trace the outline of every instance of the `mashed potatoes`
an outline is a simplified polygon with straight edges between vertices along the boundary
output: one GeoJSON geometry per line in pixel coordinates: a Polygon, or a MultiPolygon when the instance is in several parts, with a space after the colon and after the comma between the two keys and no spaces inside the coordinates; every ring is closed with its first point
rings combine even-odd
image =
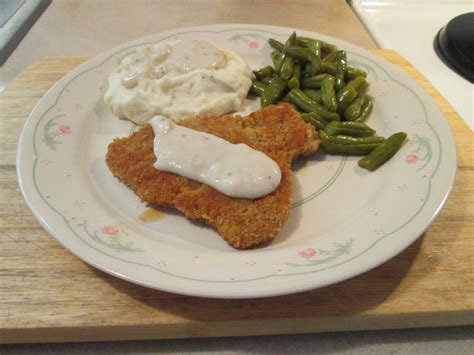
{"type": "Polygon", "coordinates": [[[145,124],[155,115],[159,114],[175,120],[201,114],[217,116],[237,110],[241,107],[251,85],[253,77],[251,69],[241,57],[232,52],[219,50],[207,42],[190,40],[162,43],[144,48],[123,59],[119,65],[108,77],[109,86],[104,98],[116,115],[130,120],[139,125],[145,124]]]}

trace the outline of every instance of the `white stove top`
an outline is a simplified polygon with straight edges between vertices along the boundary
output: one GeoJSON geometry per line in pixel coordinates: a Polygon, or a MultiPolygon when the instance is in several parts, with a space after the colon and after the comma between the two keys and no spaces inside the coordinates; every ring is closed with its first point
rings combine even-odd
{"type": "Polygon", "coordinates": [[[351,6],[364,24],[378,45],[382,48],[393,49],[403,56],[423,74],[437,89],[455,109],[472,130],[474,127],[474,85],[453,71],[444,64],[434,51],[433,42],[439,30],[453,18],[461,14],[474,11],[474,1],[470,0],[358,0],[350,0],[351,6]]]}

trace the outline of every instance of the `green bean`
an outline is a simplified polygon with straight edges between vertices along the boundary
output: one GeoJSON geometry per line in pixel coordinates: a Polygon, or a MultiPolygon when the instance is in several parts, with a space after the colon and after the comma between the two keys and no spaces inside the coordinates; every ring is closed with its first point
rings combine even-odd
{"type": "Polygon", "coordinates": [[[357,119],[359,117],[364,101],[364,97],[356,97],[353,102],[345,109],[344,114],[345,119],[349,121],[353,121],[357,119]]]}
{"type": "Polygon", "coordinates": [[[289,80],[293,73],[295,63],[293,59],[289,56],[286,56],[283,61],[280,72],[280,76],[285,80],[289,80]]]}
{"type": "Polygon", "coordinates": [[[272,81],[274,77],[265,77],[260,80],[260,81],[266,85],[267,85],[272,81]]]}
{"type": "Polygon", "coordinates": [[[299,61],[304,62],[310,62],[310,63],[318,61],[318,59],[316,55],[306,48],[297,46],[290,46],[283,48],[283,53],[284,53],[290,56],[299,61]]]}
{"type": "Polygon", "coordinates": [[[265,89],[267,85],[259,81],[254,80],[250,89],[250,93],[251,93],[254,95],[259,96],[263,95],[265,89]]]}
{"type": "Polygon", "coordinates": [[[332,63],[335,63],[337,60],[338,54],[337,50],[336,52],[333,52],[324,57],[323,60],[324,61],[332,63]]]}
{"type": "Polygon", "coordinates": [[[292,89],[287,95],[290,102],[297,106],[306,112],[315,112],[319,115],[326,120],[331,121],[335,121],[339,120],[339,114],[327,111],[325,108],[315,101],[312,100],[304,94],[305,93],[298,89],[292,89]]]}
{"type": "MultiPolygon", "coordinates": [[[[381,143],[387,140],[383,137],[376,136],[362,137],[355,137],[344,135],[336,135],[334,136],[328,135],[328,138],[331,142],[341,144],[364,144],[381,143]]],[[[326,135],[328,134],[325,131],[326,135]]]]}
{"type": "MultiPolygon", "coordinates": [[[[344,115],[345,111],[353,102],[357,96],[361,96],[368,86],[368,85],[364,77],[358,76],[350,81],[338,92],[337,97],[339,110],[339,114],[344,115]]],[[[348,120],[354,120],[358,117],[355,116],[356,117],[348,120]]],[[[353,110],[354,108],[350,109],[353,110]]]]}
{"type": "Polygon", "coordinates": [[[275,49],[275,50],[282,51],[284,44],[279,41],[272,38],[269,38],[268,41],[271,47],[275,49]]]}
{"type": "MultiPolygon", "coordinates": [[[[355,78],[358,76],[367,77],[367,73],[362,70],[352,67],[348,66],[346,69],[345,76],[346,80],[350,80],[355,78]]],[[[336,75],[336,69],[337,67],[335,63],[330,62],[326,61],[322,61],[319,68],[320,72],[324,73],[328,73],[332,75],[336,75]]]]}
{"type": "Polygon", "coordinates": [[[287,47],[289,46],[293,46],[297,45],[297,38],[295,30],[289,37],[285,43],[286,48],[287,47]]]}
{"type": "Polygon", "coordinates": [[[305,78],[311,77],[316,75],[316,68],[310,63],[306,63],[304,67],[304,69],[302,75],[305,78]]]}
{"type": "Polygon", "coordinates": [[[321,41],[321,49],[328,52],[329,53],[337,52],[339,50],[337,46],[332,44],[326,43],[328,42],[321,41]]]}
{"type": "Polygon", "coordinates": [[[297,33],[293,32],[282,47],[282,54],[281,56],[282,60],[281,65],[278,71],[278,75],[279,74],[284,78],[282,79],[288,80],[291,76],[293,70],[294,64],[294,60],[288,56],[287,56],[285,52],[284,53],[285,48],[292,46],[295,44],[296,34],[297,33]]]}
{"type": "Polygon", "coordinates": [[[320,65],[320,71],[323,73],[327,73],[333,75],[335,75],[337,66],[336,63],[324,61],[322,61],[320,65]]]}
{"type": "MultiPolygon", "coordinates": [[[[324,130],[320,130],[319,133],[321,140],[321,144],[325,152],[332,154],[341,154],[360,155],[364,155],[368,154],[375,149],[382,143],[369,143],[353,144],[341,143],[333,139],[335,138],[330,136],[324,130]]],[[[328,125],[332,123],[330,122],[328,125]]]]}
{"type": "Polygon", "coordinates": [[[261,96],[261,106],[264,107],[274,103],[278,101],[286,89],[287,83],[286,81],[279,77],[274,77],[264,90],[261,96]]]}
{"type": "Polygon", "coordinates": [[[349,86],[347,86],[340,90],[337,94],[338,113],[342,115],[347,107],[350,105],[357,96],[357,90],[353,88],[355,87],[349,86]]]}
{"type": "Polygon", "coordinates": [[[322,84],[323,81],[326,76],[330,76],[327,74],[319,74],[308,78],[304,78],[302,82],[303,87],[311,89],[316,89],[321,88],[322,84]]]}
{"type": "Polygon", "coordinates": [[[366,83],[366,81],[364,77],[360,76],[357,77],[349,81],[344,87],[345,88],[352,87],[357,90],[366,83]]]}
{"type": "Polygon", "coordinates": [[[321,120],[325,125],[329,122],[332,122],[322,117],[316,112],[305,112],[304,115],[310,116],[310,117],[321,120]]]}
{"type": "Polygon", "coordinates": [[[360,122],[364,122],[367,118],[371,111],[373,106],[373,101],[369,97],[365,96],[363,105],[362,106],[360,114],[355,121],[360,122]]]}
{"type": "Polygon", "coordinates": [[[315,101],[319,103],[322,103],[321,96],[321,91],[319,90],[308,89],[304,89],[303,91],[310,99],[315,101]]]}
{"type": "Polygon", "coordinates": [[[308,41],[313,39],[310,38],[301,36],[297,36],[296,39],[296,44],[300,46],[307,47],[308,47],[308,41]]]}
{"type": "Polygon", "coordinates": [[[358,96],[363,96],[367,91],[370,85],[369,84],[366,80],[364,83],[360,85],[357,89],[358,92],[358,96]]]}
{"type": "Polygon", "coordinates": [[[271,57],[275,73],[279,74],[282,65],[283,59],[283,54],[281,51],[277,50],[276,50],[271,53],[271,57]]]}
{"type": "Polygon", "coordinates": [[[326,126],[327,122],[323,119],[316,113],[314,112],[310,112],[312,113],[302,113],[301,116],[305,122],[312,124],[313,126],[319,130],[324,130],[325,126],[326,126]]]}
{"type": "Polygon", "coordinates": [[[273,68],[270,66],[266,66],[264,67],[254,71],[253,72],[258,80],[260,80],[263,78],[267,77],[271,77],[273,74],[273,68]]]}
{"type": "Polygon", "coordinates": [[[345,74],[347,66],[347,55],[345,51],[340,51],[339,50],[336,64],[335,81],[335,90],[337,91],[341,90],[344,86],[345,82],[344,83],[345,74]]]}
{"type": "MultiPolygon", "coordinates": [[[[330,53],[334,52],[338,50],[337,46],[328,43],[321,40],[317,40],[320,42],[321,48],[322,49],[330,53]]],[[[314,39],[302,36],[297,36],[296,40],[297,44],[309,47],[309,42],[314,41],[314,39]]]]}
{"type": "Polygon", "coordinates": [[[386,141],[382,143],[376,148],[368,155],[357,162],[359,166],[370,171],[374,171],[375,170],[382,165],[392,157],[400,148],[402,144],[405,140],[408,135],[404,132],[399,132],[390,136],[386,141]]]}
{"type": "Polygon", "coordinates": [[[352,145],[340,144],[324,141],[322,141],[322,146],[325,152],[332,154],[339,154],[360,155],[364,155],[368,154],[372,151],[377,147],[379,143],[358,144],[352,145]]]}
{"type": "Polygon", "coordinates": [[[312,39],[308,39],[308,41],[306,45],[309,50],[317,56],[315,57],[321,58],[321,42],[318,40],[312,39]]]}
{"type": "Polygon", "coordinates": [[[295,63],[294,66],[292,77],[289,79],[288,83],[288,87],[291,89],[296,89],[300,88],[301,70],[301,66],[299,63],[295,63]]]}
{"type": "Polygon", "coordinates": [[[328,111],[335,112],[337,111],[338,106],[336,98],[335,85],[335,78],[327,74],[322,81],[321,90],[321,100],[324,106],[328,111]]]}
{"type": "Polygon", "coordinates": [[[306,48],[295,46],[289,46],[283,48],[283,53],[301,62],[306,62],[310,63],[313,68],[312,69],[316,74],[319,70],[319,68],[321,61],[313,52],[306,48]]]}
{"type": "Polygon", "coordinates": [[[364,71],[363,70],[348,66],[346,70],[346,79],[350,80],[356,78],[356,77],[361,76],[365,78],[367,77],[367,73],[364,71]]]}
{"type": "Polygon", "coordinates": [[[296,45],[296,34],[294,31],[288,38],[285,43],[282,49],[283,57],[284,58],[287,56],[285,52],[285,49],[289,47],[292,47],[296,45]]]}
{"type": "Polygon", "coordinates": [[[374,135],[375,131],[364,123],[360,122],[348,121],[342,121],[338,122],[329,122],[325,129],[326,133],[331,136],[338,135],[346,135],[356,137],[366,137],[374,135]]]}

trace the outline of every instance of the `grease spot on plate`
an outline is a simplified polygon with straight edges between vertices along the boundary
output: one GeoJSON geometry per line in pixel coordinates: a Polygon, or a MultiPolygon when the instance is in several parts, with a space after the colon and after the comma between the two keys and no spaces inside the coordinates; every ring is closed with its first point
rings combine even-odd
{"type": "Polygon", "coordinates": [[[145,222],[154,222],[162,219],[166,216],[165,215],[164,213],[154,208],[148,208],[139,215],[139,219],[145,222]]]}

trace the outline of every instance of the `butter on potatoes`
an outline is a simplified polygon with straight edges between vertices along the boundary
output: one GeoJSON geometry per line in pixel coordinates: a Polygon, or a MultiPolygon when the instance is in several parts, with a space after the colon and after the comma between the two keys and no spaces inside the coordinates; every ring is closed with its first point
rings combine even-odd
{"type": "Polygon", "coordinates": [[[153,116],[158,114],[176,120],[200,114],[217,116],[238,110],[242,105],[254,78],[252,71],[246,62],[239,56],[233,52],[220,50],[207,42],[192,40],[169,42],[163,42],[153,46],[147,46],[124,58],[121,62],[108,77],[109,86],[104,99],[116,116],[128,119],[139,125],[147,123],[153,116]]]}

